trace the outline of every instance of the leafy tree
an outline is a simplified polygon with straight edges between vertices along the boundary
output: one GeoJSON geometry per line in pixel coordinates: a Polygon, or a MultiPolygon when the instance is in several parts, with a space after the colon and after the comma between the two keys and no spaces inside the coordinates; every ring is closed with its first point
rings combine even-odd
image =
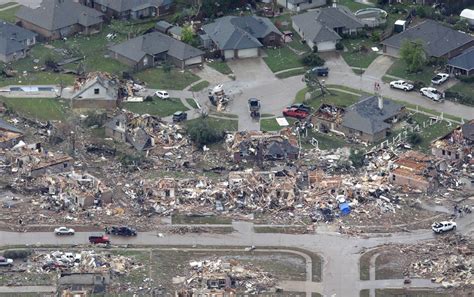
{"type": "Polygon", "coordinates": [[[416,14],[421,18],[425,18],[427,15],[425,8],[422,6],[418,6],[416,9],[416,14]]]}
{"type": "Polygon", "coordinates": [[[205,145],[215,143],[220,141],[223,139],[223,135],[222,131],[218,130],[217,128],[213,127],[206,121],[204,117],[195,124],[188,128],[187,132],[192,141],[196,143],[197,145],[201,147],[205,145]]]}
{"type": "Polygon", "coordinates": [[[422,142],[422,138],[420,134],[415,132],[412,132],[408,134],[407,137],[408,142],[413,145],[417,145],[421,143],[422,142]]]}
{"type": "Polygon", "coordinates": [[[304,65],[312,67],[319,66],[323,66],[325,62],[325,60],[320,57],[315,53],[310,53],[304,57],[302,61],[304,65]]]}
{"type": "Polygon", "coordinates": [[[422,44],[420,41],[405,41],[402,45],[400,51],[400,56],[402,60],[406,63],[408,72],[412,73],[417,72],[421,70],[425,64],[426,59],[422,44]]]}
{"type": "Polygon", "coordinates": [[[351,149],[349,159],[352,163],[352,164],[355,168],[359,168],[363,166],[364,164],[364,159],[365,159],[364,155],[362,151],[358,150],[351,149]]]}
{"type": "Polygon", "coordinates": [[[186,43],[190,44],[193,40],[195,37],[195,33],[192,28],[191,26],[187,26],[182,29],[182,33],[181,40],[186,43]]]}

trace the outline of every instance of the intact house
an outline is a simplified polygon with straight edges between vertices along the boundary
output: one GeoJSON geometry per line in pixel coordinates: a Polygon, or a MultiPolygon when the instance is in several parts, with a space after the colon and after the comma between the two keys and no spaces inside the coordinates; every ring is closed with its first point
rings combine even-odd
{"type": "Polygon", "coordinates": [[[467,76],[474,76],[474,46],[461,54],[455,57],[448,60],[447,65],[448,70],[449,68],[449,73],[456,75],[467,76]]]}
{"type": "Polygon", "coordinates": [[[358,19],[354,15],[350,10],[343,6],[337,6],[318,9],[301,14],[292,17],[292,24],[293,28],[307,44],[311,48],[317,45],[318,51],[332,51],[336,49],[336,43],[342,39],[342,35],[349,35],[356,34],[364,28],[364,24],[358,19]]]}
{"type": "Polygon", "coordinates": [[[109,48],[110,56],[131,67],[136,71],[160,65],[164,61],[168,61],[182,69],[202,64],[204,52],[187,44],[159,32],[153,32],[129,40],[109,48]]]}
{"type": "Polygon", "coordinates": [[[413,42],[420,41],[423,47],[426,57],[443,58],[449,59],[460,54],[465,50],[473,46],[474,46],[474,38],[468,34],[449,28],[433,20],[425,20],[425,21],[400,33],[382,41],[383,49],[383,54],[394,57],[400,57],[400,49],[405,41],[413,42]]]}
{"type": "Polygon", "coordinates": [[[139,19],[163,15],[169,13],[173,7],[173,0],[79,0],[80,3],[104,13],[107,18],[126,19],[139,19]]]}
{"type": "Polygon", "coordinates": [[[117,106],[119,98],[119,93],[120,85],[118,80],[110,78],[104,74],[100,73],[96,73],[85,78],[77,79],[75,84],[70,88],[63,89],[63,97],[72,99],[72,106],[75,108],[104,108],[109,109],[114,108],[117,106]]]}
{"type": "Polygon", "coordinates": [[[27,52],[36,42],[36,38],[37,34],[15,25],[4,21],[0,20],[0,61],[7,63],[13,61],[26,57],[27,52]]]}
{"type": "Polygon", "coordinates": [[[405,107],[391,100],[386,99],[379,96],[369,96],[350,106],[345,108],[324,104],[314,113],[313,121],[317,129],[323,132],[332,132],[343,135],[346,137],[355,138],[365,142],[371,143],[380,141],[387,137],[390,132],[393,125],[405,116],[405,107]]]}
{"type": "Polygon", "coordinates": [[[418,190],[429,193],[437,189],[439,185],[438,181],[439,171],[446,169],[445,162],[438,160],[434,160],[433,157],[416,151],[408,151],[398,157],[390,171],[389,176],[389,180],[391,184],[418,190]]]}
{"type": "Polygon", "coordinates": [[[204,45],[209,47],[210,50],[218,50],[225,59],[242,58],[250,58],[260,56],[260,49],[264,46],[280,46],[282,42],[282,34],[268,18],[253,16],[226,16],[216,20],[212,23],[203,26],[202,29],[205,33],[200,36],[204,45]],[[210,39],[213,42],[205,42],[210,39]]]}
{"type": "Polygon", "coordinates": [[[103,14],[91,8],[82,5],[72,0],[43,0],[38,8],[33,9],[28,7],[22,6],[16,14],[17,23],[24,28],[35,32],[39,34],[39,38],[47,40],[52,40],[59,39],[79,33],[88,35],[102,30],[103,18],[103,14]]]}
{"type": "Polygon", "coordinates": [[[327,4],[327,0],[276,0],[279,5],[284,7],[294,12],[297,12],[313,8],[324,6],[327,4]]]}
{"type": "Polygon", "coordinates": [[[0,120],[0,149],[8,149],[13,147],[19,143],[24,137],[24,133],[20,130],[18,129],[14,126],[1,119],[0,120]]]}

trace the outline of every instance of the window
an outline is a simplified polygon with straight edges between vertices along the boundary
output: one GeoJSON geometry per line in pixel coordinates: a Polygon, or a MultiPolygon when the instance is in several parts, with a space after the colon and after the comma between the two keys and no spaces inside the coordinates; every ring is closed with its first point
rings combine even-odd
{"type": "Polygon", "coordinates": [[[455,155],[455,159],[459,159],[460,156],[459,153],[456,153],[455,155]]]}
{"type": "Polygon", "coordinates": [[[67,168],[68,166],[68,164],[66,163],[62,165],[65,167],[63,168],[67,168]]]}
{"type": "Polygon", "coordinates": [[[395,181],[396,177],[395,175],[392,175],[392,180],[395,181]]]}
{"type": "Polygon", "coordinates": [[[94,94],[96,94],[96,95],[100,93],[100,89],[99,88],[95,88],[94,90],[94,94]]]}
{"type": "Polygon", "coordinates": [[[442,155],[446,155],[446,151],[444,150],[442,150],[442,155]]]}
{"type": "Polygon", "coordinates": [[[451,156],[451,151],[448,151],[448,156],[451,156]]]}

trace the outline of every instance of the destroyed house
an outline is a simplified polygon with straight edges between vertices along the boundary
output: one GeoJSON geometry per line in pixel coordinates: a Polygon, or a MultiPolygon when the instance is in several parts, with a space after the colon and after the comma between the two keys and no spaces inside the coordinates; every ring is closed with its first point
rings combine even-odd
{"type": "Polygon", "coordinates": [[[316,128],[320,131],[326,133],[330,131],[337,131],[342,121],[342,119],[345,113],[345,109],[344,108],[331,105],[327,104],[322,104],[319,108],[314,114],[312,119],[314,123],[316,128]]]}
{"type": "Polygon", "coordinates": [[[99,73],[92,73],[86,79],[77,80],[73,87],[71,100],[74,108],[115,108],[117,105],[117,101],[119,98],[119,84],[117,80],[112,79],[107,75],[99,73]]]}
{"type": "Polygon", "coordinates": [[[431,151],[434,156],[447,160],[462,161],[464,157],[472,153],[473,149],[474,141],[474,120],[472,120],[456,128],[443,137],[439,138],[432,142],[431,147],[431,151]]]}
{"type": "Polygon", "coordinates": [[[20,140],[22,140],[24,136],[23,132],[20,130],[1,119],[0,120],[0,148],[5,149],[11,148],[18,144],[20,140]]]}
{"type": "Polygon", "coordinates": [[[37,176],[45,174],[58,173],[72,170],[73,160],[71,157],[64,155],[57,156],[46,156],[40,159],[39,163],[34,163],[30,171],[31,176],[37,176]]]}
{"type": "Polygon", "coordinates": [[[425,192],[432,192],[438,188],[438,169],[442,169],[442,165],[437,163],[432,157],[416,151],[408,151],[399,157],[394,163],[393,169],[390,170],[389,180],[392,184],[425,192]]]}

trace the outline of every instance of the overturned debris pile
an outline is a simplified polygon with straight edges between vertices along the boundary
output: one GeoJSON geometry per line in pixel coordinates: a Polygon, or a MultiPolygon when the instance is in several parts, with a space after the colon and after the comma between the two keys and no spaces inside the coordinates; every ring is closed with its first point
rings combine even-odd
{"type": "MultiPolygon", "coordinates": [[[[253,265],[244,265],[235,260],[231,260],[227,262],[217,258],[212,258],[198,261],[191,261],[189,270],[186,277],[182,278],[184,289],[197,294],[207,292],[235,292],[251,294],[257,294],[270,291],[275,288],[276,282],[272,275],[253,265]]],[[[179,277],[175,279],[181,279],[179,277]]]]}

